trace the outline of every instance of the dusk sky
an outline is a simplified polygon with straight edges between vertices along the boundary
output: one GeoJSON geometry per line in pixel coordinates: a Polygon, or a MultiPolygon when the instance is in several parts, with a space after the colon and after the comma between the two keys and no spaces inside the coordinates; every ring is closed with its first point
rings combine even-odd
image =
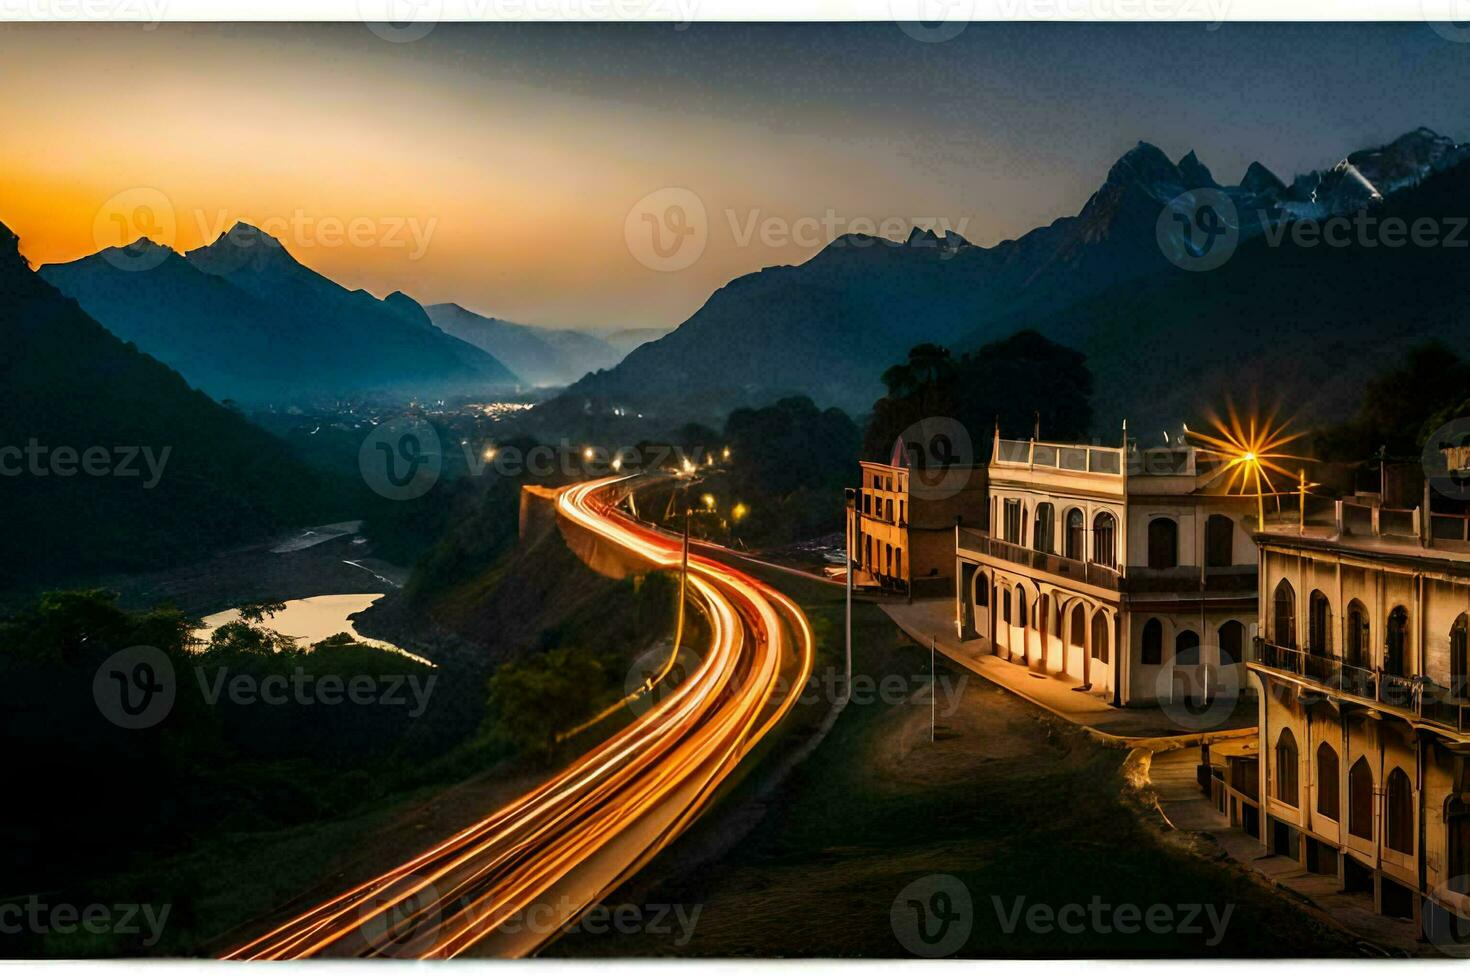
{"type": "Polygon", "coordinates": [[[209,241],[235,218],[305,229],[277,234],[302,261],[350,287],[406,291],[424,303],[453,301],[486,314],[553,326],[673,328],[729,279],[765,266],[806,260],[818,244],[743,237],[764,218],[852,221],[945,223],[978,244],[992,244],[1078,210],[1117,157],[1144,138],[1176,159],[1193,148],[1221,182],[1234,183],[1254,158],[1285,179],[1423,124],[1460,140],[1470,139],[1470,45],[1448,42],[1423,24],[1389,25],[971,25],[947,43],[920,43],[893,25],[441,26],[414,43],[392,43],[351,24],[304,26],[0,26],[0,134],[0,220],[16,231],[33,263],[68,261],[118,240],[98,214],[110,200],[164,200],[173,215],[170,244],[183,251],[209,241]],[[673,273],[646,268],[628,247],[624,229],[634,203],[665,186],[692,190],[706,210],[708,244],[698,261],[673,273]],[[326,218],[367,229],[358,243],[333,243],[326,218]]]}

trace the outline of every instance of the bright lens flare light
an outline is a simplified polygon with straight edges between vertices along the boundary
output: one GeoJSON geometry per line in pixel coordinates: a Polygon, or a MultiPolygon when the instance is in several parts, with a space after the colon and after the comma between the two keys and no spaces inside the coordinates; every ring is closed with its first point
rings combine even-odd
{"type": "Polygon", "coordinates": [[[1284,464],[1289,461],[1310,461],[1307,457],[1281,451],[1301,437],[1302,433],[1289,431],[1290,419],[1278,425],[1273,414],[1263,420],[1253,416],[1243,421],[1232,404],[1228,404],[1228,423],[1213,415],[1210,419],[1218,434],[1190,431],[1190,435],[1201,447],[1200,452],[1221,462],[1221,473],[1226,476],[1225,494],[1253,493],[1259,498],[1266,494],[1274,495],[1278,492],[1272,475],[1293,481],[1299,478],[1299,470],[1288,469],[1284,464]]]}

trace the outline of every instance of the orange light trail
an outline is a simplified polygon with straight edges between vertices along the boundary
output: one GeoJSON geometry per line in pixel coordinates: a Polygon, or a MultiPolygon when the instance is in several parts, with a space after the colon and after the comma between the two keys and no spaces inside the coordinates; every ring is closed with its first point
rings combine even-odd
{"type": "MultiPolygon", "coordinates": [[[[552,941],[562,928],[634,874],[693,822],[729,774],[790,709],[810,676],[815,644],[809,621],[788,597],[727,565],[691,553],[688,580],[690,599],[710,623],[709,646],[691,676],[634,722],[536,788],[477,823],[389,871],[307,911],[225,956],[230,959],[291,959],[321,955],[447,958],[469,951],[494,956],[526,956],[552,941]],[[777,694],[783,673],[791,679],[784,695],[777,694]]],[[[658,531],[638,524],[616,508],[615,497],[628,477],[612,477],[571,486],[557,495],[557,514],[572,525],[662,568],[676,567],[682,558],[679,543],[658,531]]]]}

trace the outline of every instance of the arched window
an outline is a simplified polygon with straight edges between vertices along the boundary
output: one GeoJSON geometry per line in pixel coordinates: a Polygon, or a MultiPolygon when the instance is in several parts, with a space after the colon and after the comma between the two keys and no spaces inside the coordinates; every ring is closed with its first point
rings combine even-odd
{"type": "Polygon", "coordinates": [[[1094,518],[1094,544],[1092,560],[1095,564],[1116,568],[1116,520],[1110,512],[1100,512],[1094,518]]]}
{"type": "Polygon", "coordinates": [[[1016,609],[1017,615],[1015,624],[1023,628],[1028,627],[1028,606],[1026,592],[1022,586],[1017,585],[1015,590],[1016,596],[1016,609]]]}
{"type": "Polygon", "coordinates": [[[1085,557],[1085,518],[1080,508],[1072,508],[1067,512],[1066,523],[1065,557],[1082,561],[1085,557]]]}
{"type": "Polygon", "coordinates": [[[1080,648],[1084,646],[1086,641],[1086,617],[1082,603],[1078,602],[1073,608],[1071,615],[1070,643],[1080,648]]]}
{"type": "Polygon", "coordinates": [[[1034,550],[1048,554],[1055,553],[1054,526],[1054,508],[1052,504],[1044,502],[1037,505],[1034,520],[1032,546],[1034,550]]]}
{"type": "Polygon", "coordinates": [[[1051,631],[1058,639],[1062,638],[1064,634],[1064,622],[1060,604],[1054,597],[1049,607],[1050,612],[1050,616],[1049,620],[1051,631]]]}
{"type": "Polygon", "coordinates": [[[1295,592],[1284,578],[1275,589],[1273,602],[1274,616],[1272,641],[1278,646],[1295,649],[1296,645],[1295,624],[1295,592]]]}
{"type": "Polygon", "coordinates": [[[1413,791],[1410,779],[1402,769],[1395,767],[1386,779],[1386,821],[1385,846],[1402,854],[1412,854],[1414,850],[1414,822],[1413,791]]]}
{"type": "Polygon", "coordinates": [[[1234,564],[1233,548],[1234,530],[1234,522],[1230,517],[1220,514],[1209,515],[1206,521],[1206,565],[1212,567],[1227,567],[1234,564]]]}
{"type": "Polygon", "coordinates": [[[1107,616],[1101,609],[1094,613],[1092,621],[1092,657],[1105,664],[1110,660],[1110,630],[1107,616]]]}
{"type": "Polygon", "coordinates": [[[1241,662],[1243,655],[1245,635],[1244,627],[1239,621],[1230,620],[1222,624],[1218,630],[1218,641],[1220,653],[1220,664],[1230,663],[1237,664],[1241,662]]]}
{"type": "Polygon", "coordinates": [[[1184,666],[1198,665],[1200,661],[1200,647],[1198,634],[1188,629],[1177,634],[1175,640],[1175,661],[1177,665],[1184,666]]]}
{"type": "Polygon", "coordinates": [[[1317,811],[1324,816],[1334,820],[1340,819],[1340,787],[1339,756],[1330,744],[1324,742],[1319,745],[1316,754],[1317,799],[1316,804],[1317,811]]]}
{"type": "Polygon", "coordinates": [[[1012,621],[1012,595],[1011,590],[1007,589],[1003,594],[1001,607],[1002,613],[1002,620],[1009,625],[1012,621]]]}
{"type": "Polygon", "coordinates": [[[1332,653],[1332,614],[1330,604],[1325,594],[1315,589],[1309,596],[1309,623],[1308,652],[1316,656],[1330,657],[1332,653]]]}
{"type": "Polygon", "coordinates": [[[1142,632],[1141,649],[1141,663],[1146,664],[1162,664],[1163,632],[1162,625],[1158,619],[1150,618],[1144,625],[1142,632]]]}
{"type": "Polygon", "coordinates": [[[1178,565],[1178,526],[1174,520],[1166,517],[1159,517],[1150,521],[1147,529],[1148,551],[1148,567],[1152,569],[1164,569],[1173,568],[1178,565]]]}
{"type": "Polygon", "coordinates": [[[1390,614],[1387,621],[1384,672],[1401,677],[1406,676],[1407,656],[1408,612],[1403,606],[1397,606],[1390,614]]]}
{"type": "Polygon", "coordinates": [[[988,607],[989,603],[989,583],[984,573],[979,571],[974,579],[973,592],[973,597],[974,605],[981,608],[988,607]]]}
{"type": "Polygon", "coordinates": [[[1350,769],[1348,780],[1348,799],[1349,832],[1358,837],[1370,840],[1374,838],[1373,823],[1373,785],[1371,767],[1365,757],[1360,757],[1350,769]]]}
{"type": "Polygon", "coordinates": [[[1359,600],[1353,600],[1348,605],[1345,644],[1345,663],[1366,667],[1370,665],[1370,653],[1371,647],[1369,621],[1366,608],[1359,600]]]}
{"type": "Polygon", "coordinates": [[[1274,792],[1275,798],[1288,805],[1295,806],[1299,804],[1298,783],[1298,753],[1296,741],[1291,730],[1283,729],[1278,737],[1275,750],[1275,769],[1274,792]]]}
{"type": "Polygon", "coordinates": [[[1452,697],[1463,698],[1470,694],[1470,617],[1463,613],[1456,620],[1450,632],[1450,693],[1452,697]]]}

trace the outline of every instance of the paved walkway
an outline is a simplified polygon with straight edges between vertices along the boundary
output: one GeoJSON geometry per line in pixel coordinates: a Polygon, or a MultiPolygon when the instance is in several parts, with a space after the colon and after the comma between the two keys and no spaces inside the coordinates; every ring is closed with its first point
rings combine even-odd
{"type": "MultiPolygon", "coordinates": [[[[1135,743],[1169,738],[1175,746],[1218,736],[1218,731],[1193,731],[1160,708],[1115,708],[1100,694],[1077,691],[1073,680],[1043,674],[1023,664],[1011,662],[992,654],[989,642],[982,639],[962,641],[954,637],[954,608],[952,598],[885,603],[881,607],[907,635],[926,646],[933,637],[937,650],[956,663],[1048,711],[1103,738],[1135,743]]],[[[1253,724],[1254,712],[1245,715],[1243,709],[1224,723],[1242,731],[1242,720],[1253,724]]]]}
{"type": "MultiPolygon", "coordinates": [[[[1227,817],[1216,810],[1197,783],[1196,768],[1201,756],[1197,746],[1155,753],[1148,766],[1148,780],[1157,795],[1158,804],[1166,819],[1178,830],[1203,835],[1224,854],[1277,887],[1293,892],[1318,914],[1343,929],[1379,947],[1424,954],[1432,949],[1418,942],[1418,932],[1412,922],[1380,915],[1374,911],[1370,895],[1341,892],[1337,877],[1307,872],[1298,861],[1285,856],[1268,854],[1263,844],[1240,828],[1231,826],[1227,817]]],[[[1254,743],[1254,738],[1233,741],[1254,743]]]]}

